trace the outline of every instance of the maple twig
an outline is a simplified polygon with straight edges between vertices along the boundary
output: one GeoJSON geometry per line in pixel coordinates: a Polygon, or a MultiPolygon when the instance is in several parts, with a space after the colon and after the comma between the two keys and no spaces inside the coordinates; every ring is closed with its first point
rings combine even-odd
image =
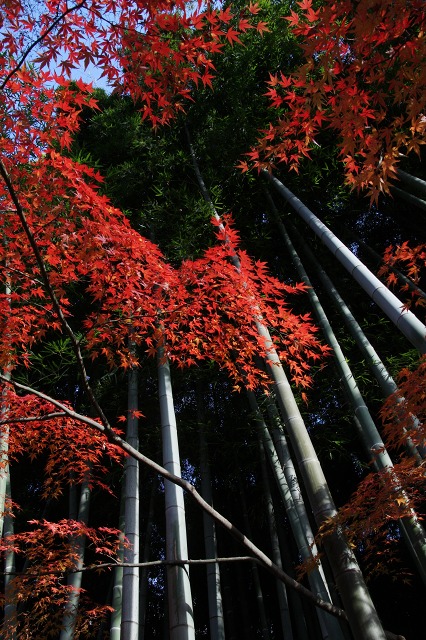
{"type": "Polygon", "coordinates": [[[87,0],[82,0],[81,2],[67,9],[57,18],[53,22],[27,49],[21,57],[21,58],[14,68],[11,70],[4,80],[0,87],[1,91],[5,87],[7,83],[14,74],[17,73],[24,63],[26,59],[30,53],[39,43],[43,41],[46,36],[69,14],[74,11],[84,6],[87,0]]]}
{"type": "Polygon", "coordinates": [[[82,354],[80,348],[80,343],[71,327],[66,319],[60,303],[52,286],[45,263],[37,243],[27,221],[25,213],[8,172],[2,160],[0,158],[0,173],[6,185],[7,189],[16,208],[16,212],[21,222],[24,232],[27,237],[40,271],[40,274],[47,293],[51,300],[59,320],[69,337],[76,356],[79,368],[82,375],[83,386],[88,396],[90,402],[95,409],[102,422],[107,429],[111,428],[108,420],[96,399],[89,383],[82,354]]]}
{"type": "Polygon", "coordinates": [[[108,562],[96,564],[96,563],[77,569],[63,570],[39,571],[36,572],[0,571],[0,575],[7,576],[24,576],[28,578],[37,577],[41,575],[65,575],[82,572],[121,567],[131,567],[146,568],[158,566],[174,566],[197,565],[203,565],[215,563],[222,563],[251,561],[261,566],[264,564],[258,558],[251,556],[236,556],[234,557],[198,559],[174,560],[157,560],[138,563],[112,562],[108,562]]]}
{"type": "Polygon", "coordinates": [[[210,196],[210,194],[206,186],[202,175],[200,170],[195,151],[191,138],[188,126],[185,121],[185,131],[186,135],[191,158],[194,170],[200,190],[205,201],[209,206],[215,218],[220,222],[220,217],[210,196]]]}
{"type": "Polygon", "coordinates": [[[51,412],[53,413],[46,414],[39,416],[32,416],[17,418],[11,418],[3,420],[0,420],[0,425],[9,424],[19,423],[24,422],[28,422],[54,419],[58,417],[65,417],[67,414],[64,412],[51,412]]]}
{"type": "Polygon", "coordinates": [[[31,276],[27,273],[21,270],[14,267],[11,267],[8,263],[8,272],[11,273],[19,275],[24,278],[25,278],[30,282],[43,286],[43,281],[33,276],[31,276]]]}

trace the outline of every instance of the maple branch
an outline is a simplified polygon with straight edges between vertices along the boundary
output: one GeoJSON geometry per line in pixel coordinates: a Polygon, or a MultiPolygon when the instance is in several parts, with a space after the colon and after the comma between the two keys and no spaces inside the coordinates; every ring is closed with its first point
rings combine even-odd
{"type": "Polygon", "coordinates": [[[51,412],[53,413],[46,414],[39,416],[31,416],[18,418],[14,418],[2,420],[0,420],[0,425],[20,423],[27,422],[47,420],[55,419],[58,417],[65,417],[67,414],[64,412],[51,412]]]}
{"type": "Polygon", "coordinates": [[[42,286],[43,286],[43,281],[33,276],[31,276],[27,273],[21,270],[16,268],[9,265],[8,266],[8,272],[11,273],[18,275],[25,279],[34,284],[38,284],[42,286]]]}
{"type": "MultiPolygon", "coordinates": [[[[137,460],[143,463],[165,479],[181,487],[196,501],[199,506],[224,528],[240,543],[253,553],[261,565],[287,586],[298,591],[303,596],[309,600],[316,606],[338,618],[347,621],[347,615],[342,609],[330,603],[326,602],[306,588],[300,583],[292,578],[279,567],[249,539],[227,519],[204,500],[191,483],[184,479],[171,473],[157,463],[136,450],[125,441],[109,426],[104,425],[84,415],[78,413],[51,397],[39,391],[10,379],[0,373],[0,380],[18,389],[34,395],[54,405],[70,417],[96,429],[105,435],[109,441],[137,460]]],[[[394,635],[390,640],[397,640],[394,635]]]]}
{"type": "Polygon", "coordinates": [[[79,341],[68,323],[66,319],[60,303],[52,286],[45,263],[37,243],[27,221],[24,210],[21,204],[8,172],[2,160],[0,158],[0,173],[5,183],[11,198],[16,208],[16,212],[20,220],[24,231],[27,237],[40,271],[40,274],[47,293],[51,300],[59,320],[70,339],[72,347],[73,347],[82,376],[83,382],[83,386],[88,396],[90,402],[95,409],[105,427],[111,429],[109,423],[102,409],[96,399],[89,383],[83,358],[80,348],[79,341]]]}
{"type": "MultiPolygon", "coordinates": [[[[0,373],[0,378],[3,382],[11,384],[16,388],[36,396],[52,404],[61,410],[61,413],[84,423],[99,430],[103,433],[108,434],[110,433],[116,435],[114,431],[108,423],[108,427],[98,422],[93,419],[78,413],[74,411],[59,401],[31,387],[25,385],[14,380],[10,380],[4,375],[0,373]]],[[[126,444],[123,440],[123,444],[126,444]]]]}
{"type": "Polygon", "coordinates": [[[124,26],[118,23],[107,18],[96,9],[92,8],[93,14],[101,21],[99,22],[104,22],[117,31],[120,31],[124,33],[131,33],[138,36],[143,36],[143,32],[138,29],[134,27],[129,27],[128,25],[124,26]]]}
{"type": "Polygon", "coordinates": [[[158,560],[139,563],[110,562],[88,565],[78,569],[29,572],[7,571],[0,571],[0,575],[7,576],[24,576],[28,578],[37,577],[43,575],[66,575],[88,571],[121,567],[130,567],[147,568],[157,566],[174,566],[197,565],[203,565],[215,563],[222,563],[251,561],[261,566],[265,566],[259,559],[252,556],[237,556],[233,557],[216,558],[200,559],[174,560],[158,560]]]}
{"type": "Polygon", "coordinates": [[[21,68],[31,51],[41,42],[42,42],[47,35],[69,14],[75,10],[77,10],[82,7],[86,2],[86,0],[82,0],[81,2],[71,7],[66,10],[57,18],[53,22],[27,49],[21,57],[21,58],[14,68],[11,70],[4,80],[0,87],[1,91],[5,87],[7,83],[14,74],[21,68]]]}
{"type": "Polygon", "coordinates": [[[210,196],[210,194],[206,186],[202,175],[200,170],[195,151],[191,138],[188,126],[185,121],[185,131],[186,135],[191,158],[194,170],[200,190],[205,201],[209,206],[215,218],[220,222],[220,217],[210,196]]]}

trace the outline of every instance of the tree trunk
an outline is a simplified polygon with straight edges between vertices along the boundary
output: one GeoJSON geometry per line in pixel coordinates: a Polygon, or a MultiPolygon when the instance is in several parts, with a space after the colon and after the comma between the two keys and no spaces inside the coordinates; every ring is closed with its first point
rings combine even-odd
{"type": "MultiPolygon", "coordinates": [[[[275,454],[284,473],[296,511],[305,535],[307,543],[313,555],[318,554],[314,536],[296,472],[285,435],[279,413],[274,400],[271,395],[264,396],[270,423],[272,426],[271,432],[273,442],[275,446],[275,454]]],[[[320,563],[319,568],[324,583],[327,588],[327,581],[320,563]]],[[[264,435],[269,438],[269,431],[267,430],[264,435]]]]}
{"type": "MultiPolygon", "coordinates": [[[[320,280],[326,292],[334,304],[337,310],[341,315],[349,331],[366,360],[367,364],[374,375],[385,397],[392,395],[398,388],[396,383],[365,334],[331,280],[314,256],[312,252],[304,242],[302,237],[296,229],[292,226],[292,230],[300,242],[305,254],[315,269],[316,274],[320,280]]],[[[407,450],[417,461],[420,465],[425,454],[421,448],[417,449],[407,434],[407,450]]],[[[284,239],[285,239],[286,230],[282,222],[277,217],[277,222],[284,239]]],[[[412,423],[414,429],[418,428],[419,422],[417,418],[413,416],[412,423]]],[[[401,397],[400,402],[404,401],[401,397]]]]}
{"type": "MultiPolygon", "coordinates": [[[[265,451],[268,460],[274,477],[277,483],[277,487],[284,504],[286,512],[296,544],[298,552],[304,562],[312,560],[315,552],[308,541],[308,537],[313,540],[311,529],[307,519],[304,522],[305,527],[303,527],[290,490],[267,427],[259,409],[254,392],[247,391],[249,401],[265,451]]],[[[338,640],[344,640],[338,620],[317,609],[317,614],[323,639],[338,640]]],[[[308,578],[311,590],[327,602],[332,602],[327,586],[324,573],[319,562],[318,566],[308,573],[308,578]]]]}
{"type": "MultiPolygon", "coordinates": [[[[209,612],[210,634],[211,640],[225,640],[225,635],[223,611],[220,578],[219,563],[213,563],[206,566],[209,612]]],[[[200,462],[201,494],[208,504],[213,505],[210,467],[208,457],[208,451],[205,432],[206,424],[203,397],[203,389],[199,383],[197,386],[197,416],[200,446],[200,462]]],[[[206,558],[217,558],[216,530],[215,523],[209,515],[203,512],[203,522],[205,549],[206,558]]]]}
{"type": "MultiPolygon", "coordinates": [[[[289,605],[294,629],[297,640],[312,640],[308,629],[308,625],[305,614],[305,604],[303,600],[296,591],[289,589],[288,592],[289,605]]],[[[294,577],[294,571],[293,566],[290,560],[292,556],[287,533],[282,527],[278,527],[277,532],[280,546],[283,569],[290,575],[294,577]]]]}
{"type": "MultiPolygon", "coordinates": [[[[272,343],[268,331],[261,323],[257,323],[260,335],[265,339],[266,357],[270,365],[270,372],[275,384],[276,395],[305,485],[309,500],[318,526],[328,519],[335,516],[337,512],[321,467],[288,381],[275,350],[272,350],[272,343]]],[[[341,531],[337,531],[323,542],[345,610],[348,616],[350,628],[356,640],[384,640],[385,634],[354,555],[341,531]]]]}
{"type": "MultiPolygon", "coordinates": [[[[124,528],[125,536],[130,546],[125,548],[124,553],[125,563],[138,563],[140,538],[139,529],[139,464],[137,460],[127,456],[125,463],[125,496],[124,500],[125,508],[124,528]]],[[[122,588],[122,603],[121,640],[138,640],[139,626],[139,567],[123,567],[122,588]]],[[[134,412],[138,410],[138,372],[136,367],[132,367],[128,375],[128,410],[126,440],[134,449],[139,450],[138,419],[134,412]]]]}
{"type": "MultiPolygon", "coordinates": [[[[13,548],[9,548],[5,553],[4,566],[5,571],[4,586],[4,626],[7,631],[7,636],[8,640],[15,640],[17,637],[17,604],[13,578],[15,570],[15,554],[13,548]]],[[[4,516],[4,520],[3,539],[6,546],[8,546],[7,539],[14,534],[14,520],[10,512],[10,506],[6,506],[6,512],[4,516]]],[[[11,495],[10,474],[9,467],[7,467],[7,474],[5,491],[7,502],[11,500],[11,495]]]]}
{"type": "MultiPolygon", "coordinates": [[[[84,564],[85,540],[85,536],[78,536],[72,541],[77,558],[75,566],[76,572],[68,576],[67,583],[72,589],[64,609],[63,626],[60,636],[60,640],[73,640],[75,631],[82,579],[83,575],[82,569],[84,564]]],[[[78,521],[87,525],[89,517],[90,499],[90,495],[89,476],[82,484],[78,512],[78,521]]],[[[87,471],[87,477],[91,472],[87,471]]]]}
{"type": "MultiPolygon", "coordinates": [[[[259,442],[262,478],[266,505],[266,510],[271,541],[271,555],[273,560],[276,565],[282,568],[281,556],[278,537],[276,529],[276,522],[266,463],[265,452],[260,432],[259,435],[259,442]]],[[[285,586],[281,581],[276,581],[277,596],[279,608],[281,625],[283,640],[293,640],[293,635],[287,591],[285,586]]]]}
{"type": "MultiPolygon", "coordinates": [[[[8,456],[9,452],[9,426],[6,424],[0,426],[1,433],[0,431],[0,536],[4,536],[5,518],[5,511],[7,491],[7,486],[9,475],[9,460],[8,456]]],[[[5,390],[3,390],[2,404],[0,414],[2,420],[6,418],[7,408],[5,407],[4,400],[5,390]]],[[[10,374],[5,372],[4,376],[10,379],[10,374]]]]}
{"type": "MultiPolygon", "coordinates": [[[[268,624],[266,614],[264,600],[260,582],[259,574],[257,564],[253,563],[252,562],[251,567],[253,582],[257,605],[259,622],[255,632],[260,631],[261,640],[269,640],[270,637],[268,624]]],[[[250,539],[253,538],[247,510],[247,506],[244,492],[241,481],[239,483],[239,492],[241,503],[244,525],[247,534],[250,539]]]]}
{"type": "MultiPolygon", "coordinates": [[[[189,577],[187,568],[182,566],[167,566],[167,573],[169,608],[169,618],[170,640],[195,640],[192,600],[189,577]]],[[[165,357],[163,347],[158,348],[158,369],[159,391],[162,431],[163,453],[163,466],[170,472],[177,476],[181,476],[178,440],[169,364],[165,357]]],[[[178,560],[186,560],[188,556],[184,501],[182,488],[166,480],[165,485],[166,520],[166,557],[167,561],[178,560]]]]}
{"type": "MultiPolygon", "coordinates": [[[[143,567],[140,572],[139,615],[140,622],[139,627],[139,640],[145,640],[147,606],[148,586],[148,567],[143,567]]],[[[151,542],[151,534],[154,522],[154,506],[156,493],[154,484],[152,484],[150,496],[143,548],[142,561],[144,563],[149,561],[151,542]]]]}
{"type": "MultiPolygon", "coordinates": [[[[7,490],[7,485],[10,479],[9,462],[9,424],[4,424],[0,426],[0,537],[3,536],[5,507],[7,490]]],[[[5,400],[7,389],[6,385],[2,391],[1,405],[0,410],[0,416],[3,421],[6,418],[8,409],[5,400]]],[[[8,306],[11,307],[11,287],[9,275],[6,275],[5,294],[8,300],[8,306]]],[[[9,367],[3,368],[3,374],[5,381],[10,380],[11,376],[9,367]]]]}
{"type": "Polygon", "coordinates": [[[407,310],[401,310],[401,301],[379,280],[365,266],[319,219],[288,189],[276,178],[267,172],[263,171],[281,196],[289,203],[346,269],[405,336],[421,353],[426,353],[426,326],[411,312],[407,310]]]}
{"type": "Polygon", "coordinates": [[[404,200],[417,209],[419,209],[423,212],[426,212],[426,201],[393,185],[391,187],[391,192],[403,200],[404,200]]]}
{"type": "MultiPolygon", "coordinates": [[[[123,567],[119,566],[114,569],[112,592],[112,602],[111,602],[113,610],[111,614],[110,633],[110,640],[120,640],[121,633],[122,611],[123,574],[123,567]]],[[[124,532],[125,522],[125,478],[121,489],[120,511],[119,519],[120,539],[120,548],[118,554],[118,558],[119,562],[124,562],[124,544],[125,536],[124,532]]]]}
{"type": "Polygon", "coordinates": [[[397,169],[397,177],[413,191],[418,193],[422,198],[426,198],[426,182],[419,178],[411,175],[400,169],[397,169]]]}
{"type": "Polygon", "coordinates": [[[239,640],[237,633],[237,622],[236,618],[237,604],[234,600],[233,590],[231,584],[231,566],[225,566],[222,572],[223,588],[224,615],[226,626],[226,636],[227,640],[239,640]]]}

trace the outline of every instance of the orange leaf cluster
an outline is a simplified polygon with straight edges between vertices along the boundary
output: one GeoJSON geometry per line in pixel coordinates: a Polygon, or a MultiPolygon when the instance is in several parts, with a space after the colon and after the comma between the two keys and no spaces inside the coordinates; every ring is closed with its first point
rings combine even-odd
{"type": "MultiPolygon", "coordinates": [[[[393,286],[397,285],[399,281],[392,267],[398,267],[409,279],[414,285],[418,285],[420,281],[421,275],[426,266],[426,244],[410,246],[408,242],[404,242],[396,247],[390,246],[386,249],[383,258],[383,264],[378,275],[386,277],[388,285],[393,286]]],[[[406,303],[407,308],[413,303],[422,306],[426,306],[426,300],[422,291],[416,287],[411,287],[406,283],[401,286],[400,290],[406,294],[410,289],[410,298],[406,303]]]]}
{"type": "Polygon", "coordinates": [[[404,459],[392,468],[370,473],[360,484],[348,503],[341,507],[336,516],[322,525],[318,534],[319,543],[332,532],[338,529],[343,530],[351,546],[360,552],[368,568],[370,576],[390,573],[398,565],[398,575],[401,576],[402,570],[395,543],[400,539],[401,534],[395,526],[401,520],[418,517],[416,510],[424,501],[425,483],[424,468],[417,466],[413,459],[404,459]]]}
{"type": "MultiPolygon", "coordinates": [[[[343,530],[352,547],[358,549],[367,563],[371,575],[391,572],[394,564],[401,563],[397,556],[395,542],[399,541],[401,533],[398,527],[398,522],[415,518],[423,519],[426,491],[425,462],[419,463],[415,458],[405,453],[408,439],[424,456],[426,439],[426,359],[424,355],[413,370],[405,369],[399,374],[397,391],[386,400],[381,411],[384,435],[387,448],[398,456],[399,460],[393,467],[370,473],[362,480],[357,489],[346,504],[340,508],[336,516],[325,523],[319,530],[318,538],[319,542],[338,528],[343,530]]],[[[311,570],[311,566],[303,564],[302,573],[311,570]]],[[[401,576],[401,567],[398,567],[398,575],[401,576]]]]}
{"type": "MultiPolygon", "coordinates": [[[[323,350],[314,336],[314,329],[308,318],[295,316],[284,301],[285,294],[301,291],[303,287],[288,287],[268,275],[264,263],[254,263],[245,252],[238,250],[238,237],[230,224],[218,232],[217,245],[196,261],[185,261],[177,270],[167,263],[159,248],[132,229],[123,214],[113,208],[97,189],[96,174],[90,169],[52,151],[30,167],[10,166],[10,176],[20,187],[19,196],[48,272],[48,279],[67,317],[72,323],[73,307],[79,299],[70,300],[71,290],[85,296],[86,311],[82,326],[85,348],[93,358],[103,356],[111,366],[127,367],[135,363],[127,342],[131,338],[137,344],[145,344],[149,354],[155,354],[159,343],[165,341],[169,357],[183,367],[206,359],[214,360],[237,381],[241,381],[243,372],[252,387],[266,377],[254,364],[254,357],[265,352],[254,324],[255,314],[273,329],[275,344],[290,367],[296,381],[306,386],[309,382],[307,361],[318,358],[323,350]],[[230,261],[232,252],[238,252],[241,268],[237,271],[230,261]]],[[[4,244],[0,246],[0,267],[4,281],[8,280],[12,291],[0,295],[0,362],[4,367],[21,363],[28,364],[28,354],[34,343],[62,329],[44,279],[19,219],[10,202],[4,244]]],[[[5,187],[2,198],[10,200],[5,187]]]]}
{"type": "MultiPolygon", "coordinates": [[[[218,10],[209,2],[190,3],[185,0],[91,0],[72,4],[45,0],[33,11],[24,3],[3,3],[0,19],[0,49],[9,53],[0,57],[0,83],[2,106],[11,116],[0,125],[13,130],[20,127],[26,143],[45,139],[46,131],[32,127],[32,141],[24,132],[33,117],[37,124],[42,122],[51,129],[50,121],[56,119],[56,127],[62,123],[65,137],[57,136],[61,144],[68,144],[81,104],[90,102],[91,85],[78,81],[75,97],[79,103],[71,107],[66,95],[70,88],[69,78],[75,71],[89,66],[96,67],[116,91],[127,94],[143,106],[143,115],[155,126],[169,122],[176,112],[183,109],[184,99],[189,98],[194,87],[200,83],[210,86],[215,70],[210,56],[221,51],[225,42],[240,42],[241,33],[256,27],[258,9],[254,4],[235,16],[230,9],[218,10]],[[64,95],[58,98],[57,85],[64,89],[64,95]]],[[[266,25],[260,21],[257,28],[261,32],[267,30],[266,25]]]]}
{"type": "MultiPolygon", "coordinates": [[[[281,74],[271,76],[267,94],[273,107],[279,110],[279,120],[265,131],[257,147],[248,154],[251,164],[261,169],[282,161],[297,172],[301,158],[309,156],[309,151],[317,141],[321,128],[325,126],[336,131],[347,182],[352,188],[367,190],[374,201],[380,192],[388,192],[390,182],[394,179],[400,153],[419,152],[419,145],[424,144],[426,127],[426,75],[424,62],[426,57],[425,14],[423,0],[397,0],[327,2],[314,11],[311,0],[303,0],[287,19],[295,35],[299,36],[306,63],[289,76],[281,74]]],[[[246,171],[249,167],[249,162],[239,165],[246,171]]]]}
{"type": "Polygon", "coordinates": [[[45,478],[42,495],[46,499],[57,498],[62,492],[65,486],[71,484],[80,484],[84,481],[88,481],[92,487],[96,486],[110,492],[109,488],[102,480],[107,472],[108,465],[112,462],[120,464],[123,458],[123,452],[116,446],[108,442],[107,438],[94,429],[90,430],[79,421],[68,416],[58,416],[56,407],[31,395],[17,395],[11,390],[5,387],[2,397],[7,409],[3,410],[0,423],[0,437],[4,437],[7,431],[9,460],[18,460],[23,456],[31,462],[35,460],[43,460],[45,478]]]}
{"type": "MultiPolygon", "coordinates": [[[[19,634],[21,638],[44,637],[42,638],[57,637],[62,624],[63,612],[72,588],[64,584],[63,577],[69,571],[74,570],[77,559],[76,539],[85,538],[88,546],[92,548],[100,561],[104,560],[118,559],[120,530],[105,528],[94,529],[74,520],[62,520],[56,523],[45,520],[39,521],[35,520],[30,522],[31,529],[23,533],[11,535],[1,541],[0,548],[1,553],[13,550],[19,562],[26,561],[27,572],[11,577],[9,589],[16,593],[17,602],[24,612],[20,617],[19,634]]],[[[110,607],[100,606],[93,606],[93,602],[85,602],[85,593],[81,592],[82,608],[78,618],[74,638],[88,638],[93,632],[93,623],[98,619],[103,617],[110,611],[110,607]]],[[[16,637],[17,627],[7,627],[7,621],[0,626],[2,638],[6,640],[16,637]]],[[[0,605],[4,607],[4,594],[0,600],[0,605]]]]}
{"type": "Polygon", "coordinates": [[[396,448],[403,448],[408,434],[414,445],[424,449],[426,441],[426,356],[423,356],[416,367],[411,370],[407,368],[400,372],[398,378],[398,390],[388,398],[383,407],[381,412],[384,428],[384,432],[390,445],[396,448]]]}

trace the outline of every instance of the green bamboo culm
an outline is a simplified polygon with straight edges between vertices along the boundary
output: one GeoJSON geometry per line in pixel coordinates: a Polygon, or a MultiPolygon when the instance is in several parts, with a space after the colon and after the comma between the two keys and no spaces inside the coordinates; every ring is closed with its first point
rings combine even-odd
{"type": "MultiPolygon", "coordinates": [[[[181,473],[176,418],[175,414],[169,363],[165,355],[164,347],[159,346],[157,361],[163,454],[163,465],[165,469],[174,475],[180,477],[181,473]]],[[[195,640],[195,635],[191,589],[187,567],[181,566],[167,566],[167,584],[170,640],[195,640]]],[[[166,560],[188,560],[187,539],[184,500],[182,488],[165,479],[166,553],[166,560]]]]}

